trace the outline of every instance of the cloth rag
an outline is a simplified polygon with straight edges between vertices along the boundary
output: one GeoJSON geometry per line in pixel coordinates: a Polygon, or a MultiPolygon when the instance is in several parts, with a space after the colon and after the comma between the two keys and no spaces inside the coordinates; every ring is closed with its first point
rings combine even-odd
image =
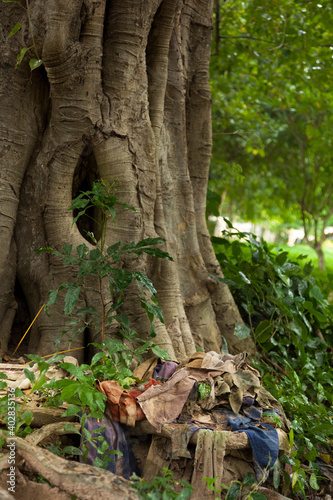
{"type": "Polygon", "coordinates": [[[259,480],[268,476],[268,471],[275,463],[278,457],[279,449],[279,439],[278,434],[275,428],[268,424],[262,423],[260,427],[253,424],[250,418],[238,415],[230,416],[228,418],[228,426],[232,431],[245,432],[248,437],[253,453],[257,478],[259,480]]]}

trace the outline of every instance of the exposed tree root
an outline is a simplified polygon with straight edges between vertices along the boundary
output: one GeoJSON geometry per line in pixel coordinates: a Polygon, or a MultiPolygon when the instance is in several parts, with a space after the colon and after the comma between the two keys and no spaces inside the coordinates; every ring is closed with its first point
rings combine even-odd
{"type": "Polygon", "coordinates": [[[25,438],[25,441],[35,446],[36,446],[44,439],[49,436],[54,434],[59,435],[71,434],[74,432],[70,430],[64,430],[65,424],[69,423],[78,430],[80,430],[82,426],[78,423],[68,422],[55,422],[57,423],[52,423],[44,426],[37,430],[32,433],[25,438]]]}
{"type": "MultiPolygon", "coordinates": [[[[90,465],[73,462],[57,456],[49,451],[34,445],[26,439],[16,437],[15,441],[17,452],[25,461],[28,466],[36,473],[40,474],[53,485],[66,492],[71,495],[76,495],[78,500],[111,500],[136,500],[139,498],[134,490],[126,480],[109,472],[90,465]]],[[[49,435],[50,427],[44,435],[49,435]]]]}

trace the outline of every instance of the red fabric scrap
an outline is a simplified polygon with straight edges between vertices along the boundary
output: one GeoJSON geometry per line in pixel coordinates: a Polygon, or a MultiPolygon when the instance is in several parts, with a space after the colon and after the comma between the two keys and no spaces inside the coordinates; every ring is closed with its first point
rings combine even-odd
{"type": "Polygon", "coordinates": [[[150,379],[150,381],[146,383],[144,391],[133,390],[129,391],[122,388],[117,381],[97,381],[97,388],[106,395],[107,401],[111,416],[114,421],[134,427],[136,421],[144,420],[146,417],[140,406],[137,402],[135,398],[142,394],[145,390],[154,385],[163,385],[154,379],[150,379]]]}

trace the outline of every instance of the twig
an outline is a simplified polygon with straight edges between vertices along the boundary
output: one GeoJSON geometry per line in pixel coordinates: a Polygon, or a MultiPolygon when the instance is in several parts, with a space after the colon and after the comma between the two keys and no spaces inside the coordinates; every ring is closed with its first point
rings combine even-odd
{"type": "Polygon", "coordinates": [[[281,371],[285,376],[287,376],[287,372],[277,364],[269,358],[263,353],[262,354],[262,355],[265,361],[270,364],[274,367],[281,371]]]}
{"type": "Polygon", "coordinates": [[[333,353],[333,347],[328,344],[327,343],[320,329],[317,329],[315,333],[316,333],[317,337],[326,345],[327,350],[333,353]]]}

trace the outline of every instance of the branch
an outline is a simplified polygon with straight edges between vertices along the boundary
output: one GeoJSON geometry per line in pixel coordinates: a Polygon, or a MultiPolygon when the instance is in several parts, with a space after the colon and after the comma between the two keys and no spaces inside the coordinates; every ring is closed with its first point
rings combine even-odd
{"type": "Polygon", "coordinates": [[[268,50],[276,50],[281,49],[284,45],[285,38],[286,34],[287,18],[287,11],[285,14],[285,19],[283,31],[282,39],[281,43],[277,46],[268,50]]]}
{"type": "Polygon", "coordinates": [[[326,349],[331,352],[333,353],[333,347],[328,344],[327,343],[320,329],[317,329],[315,333],[316,333],[317,337],[326,345],[326,349]]]}
{"type": "Polygon", "coordinates": [[[286,376],[287,376],[287,372],[277,364],[269,358],[263,353],[261,353],[265,361],[275,368],[276,368],[280,371],[286,376]]]}
{"type": "Polygon", "coordinates": [[[218,55],[219,49],[219,42],[220,38],[219,34],[220,18],[220,0],[214,0],[215,16],[215,54],[213,55],[218,55]]]}
{"type": "Polygon", "coordinates": [[[257,38],[250,35],[229,36],[225,36],[219,35],[218,39],[246,39],[252,41],[257,41],[270,44],[273,45],[275,45],[275,43],[269,40],[257,38]]]}

